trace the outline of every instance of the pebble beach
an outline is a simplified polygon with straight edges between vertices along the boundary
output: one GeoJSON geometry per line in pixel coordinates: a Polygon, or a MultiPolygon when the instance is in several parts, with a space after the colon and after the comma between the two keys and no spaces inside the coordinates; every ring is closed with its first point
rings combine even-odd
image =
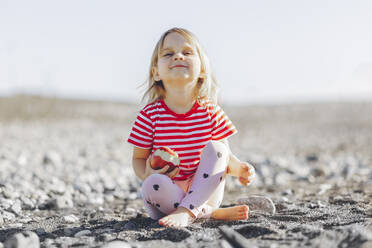
{"type": "Polygon", "coordinates": [[[235,221],[199,220],[185,228],[164,228],[146,214],[140,195],[141,182],[134,174],[131,162],[132,146],[126,141],[140,106],[126,103],[64,99],[25,95],[0,98],[0,247],[153,247],[325,247],[372,247],[372,102],[333,102],[298,104],[236,106],[221,105],[238,130],[238,134],[229,139],[231,150],[239,159],[253,164],[256,169],[256,180],[248,187],[242,186],[236,178],[227,177],[223,207],[238,205],[238,199],[250,196],[265,196],[271,199],[277,211],[273,214],[253,211],[247,220],[235,221]]]}

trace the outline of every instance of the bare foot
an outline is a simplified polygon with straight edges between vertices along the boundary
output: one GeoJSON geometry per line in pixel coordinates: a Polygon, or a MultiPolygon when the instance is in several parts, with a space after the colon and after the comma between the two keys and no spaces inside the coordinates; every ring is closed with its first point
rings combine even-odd
{"type": "Polygon", "coordinates": [[[230,221],[237,220],[244,220],[248,219],[249,215],[249,207],[246,205],[238,205],[240,206],[236,206],[227,208],[219,208],[213,211],[211,217],[211,218],[219,220],[226,220],[230,221]]]}
{"type": "Polygon", "coordinates": [[[164,217],[159,220],[159,224],[166,227],[184,227],[189,225],[194,219],[193,215],[188,209],[181,207],[178,208],[178,209],[169,215],[164,217]]]}

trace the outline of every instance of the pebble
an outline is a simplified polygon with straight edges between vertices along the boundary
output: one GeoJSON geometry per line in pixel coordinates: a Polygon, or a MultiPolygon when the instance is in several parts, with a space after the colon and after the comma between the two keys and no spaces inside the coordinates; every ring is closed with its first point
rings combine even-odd
{"type": "Polygon", "coordinates": [[[92,233],[91,232],[90,230],[89,230],[83,230],[78,232],[73,236],[76,237],[86,236],[92,233]]]}
{"type": "Polygon", "coordinates": [[[132,214],[136,212],[136,210],[134,208],[128,207],[125,209],[125,212],[128,214],[132,214]]]}
{"type": "Polygon", "coordinates": [[[75,223],[79,221],[79,218],[72,214],[71,215],[63,216],[63,220],[67,223],[75,223]]]}
{"type": "Polygon", "coordinates": [[[116,224],[112,227],[114,227],[114,229],[108,228],[100,229],[98,229],[94,231],[96,235],[97,234],[110,233],[114,231],[115,227],[115,225],[118,225],[116,224]]]}
{"type": "Polygon", "coordinates": [[[0,198],[0,207],[4,209],[9,209],[14,203],[14,201],[10,199],[0,198]]]}
{"type": "Polygon", "coordinates": [[[44,165],[48,164],[52,164],[53,165],[58,166],[62,164],[62,160],[60,154],[54,151],[49,151],[45,153],[43,159],[43,163],[44,165]]]}
{"type": "MultiPolygon", "coordinates": [[[[371,217],[372,217],[372,208],[370,208],[366,210],[365,213],[367,215],[371,217]]],[[[0,216],[0,218],[1,218],[1,217],[0,216]]],[[[1,220],[0,219],[0,221],[1,221],[1,220]]]]}
{"type": "Polygon", "coordinates": [[[119,241],[114,241],[110,242],[107,244],[101,247],[104,248],[131,248],[131,247],[127,242],[119,241]]]}
{"type": "Polygon", "coordinates": [[[103,197],[93,197],[89,198],[88,202],[91,204],[96,205],[103,205],[104,201],[103,197]]]}
{"type": "Polygon", "coordinates": [[[37,228],[35,231],[37,235],[42,235],[46,233],[45,229],[43,228],[37,228]]]}
{"type": "Polygon", "coordinates": [[[13,221],[16,217],[13,213],[7,211],[3,211],[2,214],[3,218],[5,221],[9,221],[9,222],[13,221]]]}
{"type": "Polygon", "coordinates": [[[35,203],[30,199],[26,197],[22,196],[21,199],[22,205],[22,209],[25,210],[31,210],[35,209],[35,203]]]}
{"type": "Polygon", "coordinates": [[[125,224],[124,227],[126,229],[135,229],[136,227],[136,225],[134,223],[130,222],[129,222],[125,224]]]}
{"type": "Polygon", "coordinates": [[[40,243],[39,238],[34,232],[29,231],[25,231],[23,232],[17,233],[12,236],[6,240],[4,244],[4,248],[38,248],[40,247],[40,243]]]}
{"type": "Polygon", "coordinates": [[[246,197],[242,198],[239,198],[237,201],[238,204],[244,204],[248,206],[250,211],[266,213],[267,214],[275,214],[276,212],[276,208],[273,202],[269,197],[263,196],[257,196],[254,195],[246,197]]]}
{"type": "Polygon", "coordinates": [[[55,198],[54,198],[44,203],[39,206],[39,209],[47,209],[45,210],[55,209],[59,210],[61,209],[72,208],[73,206],[73,202],[71,198],[67,196],[60,196],[55,198]]]}
{"type": "Polygon", "coordinates": [[[21,202],[18,200],[16,200],[9,210],[10,210],[14,213],[18,215],[20,214],[22,209],[21,206],[21,202]]]}
{"type": "Polygon", "coordinates": [[[132,200],[137,199],[137,193],[133,192],[134,193],[130,193],[128,197],[128,199],[132,200]]]}
{"type": "Polygon", "coordinates": [[[328,184],[322,184],[319,186],[319,190],[317,194],[320,195],[324,194],[325,192],[332,188],[332,185],[328,184]]]}

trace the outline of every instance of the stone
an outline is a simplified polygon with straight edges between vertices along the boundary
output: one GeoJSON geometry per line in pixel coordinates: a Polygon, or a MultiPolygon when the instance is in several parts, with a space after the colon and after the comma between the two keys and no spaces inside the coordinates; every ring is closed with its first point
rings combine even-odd
{"type": "Polygon", "coordinates": [[[4,209],[9,209],[14,203],[14,201],[10,199],[0,198],[0,207],[4,209]]]}
{"type": "Polygon", "coordinates": [[[131,248],[131,247],[127,242],[119,241],[113,241],[111,242],[110,242],[107,244],[101,247],[102,248],[131,248]]]}
{"type": "Polygon", "coordinates": [[[34,232],[29,231],[25,231],[23,232],[17,233],[12,236],[6,240],[4,244],[4,248],[38,248],[40,247],[40,243],[39,238],[34,232]]]}
{"type": "Polygon", "coordinates": [[[58,166],[62,164],[62,160],[60,154],[54,151],[50,151],[46,153],[43,158],[43,165],[50,164],[58,166]]]}
{"type": "Polygon", "coordinates": [[[22,205],[22,209],[25,210],[31,210],[35,209],[35,203],[30,199],[26,197],[22,196],[21,199],[22,205]]]}
{"type": "Polygon", "coordinates": [[[79,237],[86,236],[92,233],[91,232],[90,230],[83,230],[78,232],[73,236],[75,237],[79,237]]]}
{"type": "Polygon", "coordinates": [[[46,232],[44,228],[37,228],[35,231],[37,235],[44,235],[46,232]]]}
{"type": "Polygon", "coordinates": [[[4,220],[7,221],[12,221],[17,217],[12,213],[7,211],[3,211],[2,215],[4,220]]]}
{"type": "Polygon", "coordinates": [[[61,209],[72,208],[73,206],[73,202],[71,198],[67,196],[61,196],[50,200],[44,203],[39,206],[39,209],[45,210],[56,209],[61,209]]]}
{"type": "Polygon", "coordinates": [[[264,196],[253,195],[248,197],[240,198],[236,201],[239,205],[243,205],[243,204],[248,206],[250,212],[259,212],[267,214],[274,214],[276,213],[276,209],[274,204],[272,200],[268,197],[264,196]]]}
{"type": "Polygon", "coordinates": [[[18,200],[16,200],[12,206],[11,206],[9,210],[18,215],[20,214],[22,210],[21,206],[21,202],[18,200]]]}
{"type": "Polygon", "coordinates": [[[317,194],[320,195],[324,194],[326,192],[333,187],[331,186],[333,185],[327,184],[322,184],[319,186],[319,190],[317,194]]]}
{"type": "Polygon", "coordinates": [[[124,227],[126,229],[135,229],[136,227],[136,225],[134,223],[130,222],[129,222],[125,224],[124,227]]]}
{"type": "Polygon", "coordinates": [[[72,214],[71,215],[63,216],[63,220],[67,223],[75,223],[79,221],[79,218],[72,214]]]}

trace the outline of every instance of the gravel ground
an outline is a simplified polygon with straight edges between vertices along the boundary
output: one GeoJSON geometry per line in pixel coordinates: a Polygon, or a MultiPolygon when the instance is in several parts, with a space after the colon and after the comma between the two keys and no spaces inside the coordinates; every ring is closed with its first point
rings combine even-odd
{"type": "Polygon", "coordinates": [[[135,176],[131,167],[131,146],[126,142],[131,126],[140,107],[123,103],[82,101],[19,95],[8,98],[0,98],[0,247],[30,247],[196,247],[238,247],[230,239],[223,235],[222,227],[226,227],[247,247],[372,247],[372,103],[329,103],[268,106],[263,105],[240,107],[222,106],[239,131],[230,141],[231,150],[241,159],[252,163],[256,166],[257,179],[251,187],[240,186],[236,178],[228,178],[222,207],[236,205],[238,198],[254,195],[270,196],[276,207],[276,215],[254,212],[248,220],[227,222],[211,220],[200,220],[188,227],[178,229],[161,227],[145,213],[139,193],[141,183],[135,176]]]}

